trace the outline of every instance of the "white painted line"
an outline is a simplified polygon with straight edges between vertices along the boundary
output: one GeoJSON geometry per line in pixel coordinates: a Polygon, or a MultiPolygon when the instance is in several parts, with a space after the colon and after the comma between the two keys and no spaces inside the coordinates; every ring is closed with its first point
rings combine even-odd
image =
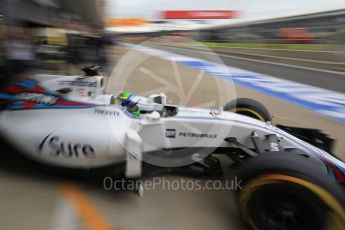
{"type": "MultiPolygon", "coordinates": [[[[316,63],[324,64],[337,65],[344,65],[345,67],[345,63],[343,62],[326,61],[309,59],[297,58],[291,57],[287,57],[272,55],[260,54],[256,54],[243,52],[239,52],[222,50],[211,50],[214,52],[232,53],[237,54],[248,55],[260,57],[272,58],[289,60],[305,62],[316,63]]],[[[184,48],[198,50],[209,50],[212,48],[197,47],[199,46],[188,47],[184,45],[177,46],[173,45],[162,45],[165,46],[173,48],[184,48]]],[[[160,45],[162,44],[156,43],[152,43],[155,44],[160,45]]],[[[341,53],[340,50],[339,53],[341,53]]]]}
{"type": "MultiPolygon", "coordinates": [[[[240,49],[245,49],[260,50],[277,51],[284,51],[301,52],[308,52],[319,53],[317,52],[324,53],[337,53],[342,54],[343,52],[344,51],[339,51],[321,50],[306,50],[300,49],[302,50],[296,49],[292,49],[274,48],[264,48],[246,47],[230,47],[222,46],[214,45],[216,46],[211,46],[203,45],[209,48],[223,48],[240,49]]],[[[184,46],[188,47],[189,46],[183,45],[184,46]]]]}
{"type": "MultiPolygon", "coordinates": [[[[345,76],[345,72],[335,71],[322,69],[309,67],[301,66],[290,64],[279,63],[270,61],[259,60],[247,58],[239,57],[231,55],[219,54],[201,51],[191,50],[193,49],[188,49],[189,52],[201,53],[211,55],[215,55],[223,57],[228,57],[241,60],[251,61],[255,62],[268,64],[282,66],[287,67],[300,69],[314,71],[334,74],[341,75],[345,76]]],[[[169,48],[178,49],[186,51],[186,49],[184,48],[173,47],[169,46],[169,48]]]]}
{"type": "Polygon", "coordinates": [[[246,55],[256,56],[261,57],[272,58],[288,60],[298,61],[305,62],[316,63],[321,64],[338,65],[345,65],[345,63],[343,62],[339,62],[325,61],[317,60],[307,59],[299,58],[287,57],[271,55],[258,54],[254,54],[242,52],[232,52],[222,51],[220,52],[231,53],[246,55]]]}
{"type": "Polygon", "coordinates": [[[77,224],[78,218],[74,207],[71,203],[66,200],[59,197],[58,200],[57,206],[54,214],[51,226],[49,229],[54,230],[72,230],[77,229],[77,224]]]}

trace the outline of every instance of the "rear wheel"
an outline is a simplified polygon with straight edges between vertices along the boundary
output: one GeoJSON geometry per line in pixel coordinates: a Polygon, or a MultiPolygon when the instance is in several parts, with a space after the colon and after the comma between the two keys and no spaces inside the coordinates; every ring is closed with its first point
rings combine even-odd
{"type": "Polygon", "coordinates": [[[227,111],[233,112],[260,120],[264,122],[272,120],[270,114],[266,108],[260,103],[254,100],[247,98],[239,98],[237,99],[232,101],[228,103],[224,106],[224,110],[227,111]]]}
{"type": "Polygon", "coordinates": [[[345,228],[345,201],[343,191],[339,184],[324,171],[321,164],[313,160],[297,154],[281,152],[263,154],[248,161],[239,172],[242,189],[238,191],[237,198],[240,210],[245,220],[253,229],[276,230],[291,230],[299,229],[303,230],[328,229],[336,230],[345,228]]]}

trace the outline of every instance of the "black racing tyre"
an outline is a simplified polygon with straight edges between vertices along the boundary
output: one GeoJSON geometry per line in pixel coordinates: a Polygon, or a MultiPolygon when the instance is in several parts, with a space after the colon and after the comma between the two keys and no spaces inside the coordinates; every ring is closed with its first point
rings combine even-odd
{"type": "Polygon", "coordinates": [[[260,103],[254,100],[247,98],[238,98],[228,103],[224,106],[224,110],[234,112],[243,115],[247,116],[260,120],[264,122],[269,121],[271,121],[271,116],[267,109],[260,103]]]}
{"type": "Polygon", "coordinates": [[[345,196],[343,188],[323,169],[321,164],[315,160],[302,155],[283,152],[270,152],[251,159],[239,170],[238,175],[242,187],[237,192],[237,200],[240,211],[244,219],[253,229],[260,230],[336,230],[345,229],[345,196]]]}

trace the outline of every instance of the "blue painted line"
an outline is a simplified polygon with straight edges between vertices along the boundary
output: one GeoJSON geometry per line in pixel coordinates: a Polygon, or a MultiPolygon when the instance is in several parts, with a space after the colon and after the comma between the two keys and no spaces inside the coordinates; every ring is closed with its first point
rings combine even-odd
{"type": "Polygon", "coordinates": [[[293,82],[286,81],[269,77],[267,78],[263,75],[243,71],[243,73],[239,72],[232,72],[229,69],[217,64],[210,64],[206,61],[194,60],[192,61],[179,61],[177,62],[193,69],[202,70],[211,75],[227,80],[231,81],[234,83],[258,92],[283,100],[311,111],[325,115],[341,122],[345,122],[345,95],[327,90],[322,89],[293,82]],[[310,99],[306,100],[306,95],[310,99]],[[311,99],[315,98],[315,100],[311,99]]]}
{"type": "Polygon", "coordinates": [[[227,80],[239,85],[289,103],[306,109],[313,112],[323,115],[335,120],[345,123],[345,94],[340,93],[312,86],[306,85],[277,78],[257,73],[235,68],[228,66],[178,54],[153,48],[141,45],[135,45],[127,43],[124,44],[139,51],[154,55],[166,60],[172,60],[178,63],[200,71],[204,71],[210,75],[227,80]]]}

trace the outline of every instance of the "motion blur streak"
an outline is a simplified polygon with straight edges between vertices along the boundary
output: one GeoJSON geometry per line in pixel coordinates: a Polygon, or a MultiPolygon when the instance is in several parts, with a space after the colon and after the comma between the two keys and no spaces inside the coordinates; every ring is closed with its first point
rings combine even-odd
{"type": "Polygon", "coordinates": [[[69,183],[59,184],[59,190],[63,196],[69,200],[75,207],[75,209],[79,212],[80,216],[83,220],[89,230],[115,230],[107,222],[100,213],[94,206],[86,194],[81,191],[77,186],[69,183]]]}

